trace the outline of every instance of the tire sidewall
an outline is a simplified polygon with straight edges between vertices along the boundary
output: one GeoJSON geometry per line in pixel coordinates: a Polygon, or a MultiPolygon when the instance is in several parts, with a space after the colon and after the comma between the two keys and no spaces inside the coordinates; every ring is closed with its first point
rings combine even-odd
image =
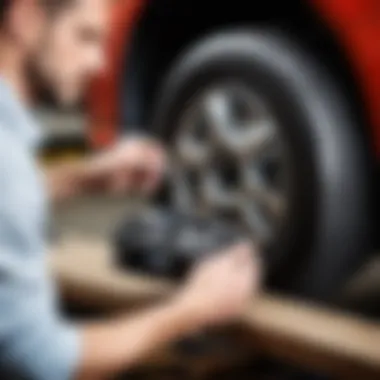
{"type": "Polygon", "coordinates": [[[175,131],[182,113],[195,95],[207,87],[226,79],[237,79],[252,87],[270,109],[271,113],[278,122],[280,133],[287,146],[288,160],[291,168],[288,216],[276,242],[269,248],[271,282],[276,286],[319,298],[326,298],[337,281],[331,277],[337,276],[340,265],[354,266],[357,262],[356,242],[351,244],[352,252],[347,252],[348,258],[339,246],[342,231],[336,231],[341,228],[348,233],[353,233],[353,218],[365,219],[365,205],[361,203],[366,187],[365,171],[360,153],[361,146],[356,140],[352,123],[345,113],[345,103],[321,69],[281,37],[248,31],[232,31],[213,36],[190,49],[174,66],[162,87],[154,119],[155,131],[171,143],[175,137],[175,131]],[[351,169],[351,177],[361,184],[352,186],[352,181],[347,179],[347,166],[351,169]],[[323,269],[332,265],[330,272],[323,269]],[[328,258],[335,254],[337,259],[328,258]],[[354,207],[349,211],[348,206],[354,207]]]}

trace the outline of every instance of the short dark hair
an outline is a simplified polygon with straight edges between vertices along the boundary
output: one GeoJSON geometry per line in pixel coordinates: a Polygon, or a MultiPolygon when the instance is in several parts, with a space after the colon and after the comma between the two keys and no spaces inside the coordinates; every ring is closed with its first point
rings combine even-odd
{"type": "MultiPolygon", "coordinates": [[[[75,1],[73,0],[39,0],[41,4],[47,8],[49,10],[56,10],[64,5],[68,5],[66,4],[75,1]]],[[[0,0],[0,23],[2,23],[9,7],[14,0],[0,0]]]]}
{"type": "Polygon", "coordinates": [[[69,5],[75,1],[73,0],[39,0],[42,5],[49,10],[54,11],[61,9],[59,8],[65,7],[68,5],[69,5]]]}
{"type": "Polygon", "coordinates": [[[12,0],[0,0],[0,21],[2,22],[6,13],[7,10],[10,5],[10,4],[12,0]]]}

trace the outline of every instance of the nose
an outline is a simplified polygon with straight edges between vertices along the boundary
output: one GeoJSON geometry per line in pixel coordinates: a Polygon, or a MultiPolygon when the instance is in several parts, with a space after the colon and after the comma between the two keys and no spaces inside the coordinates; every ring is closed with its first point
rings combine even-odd
{"type": "Polygon", "coordinates": [[[106,70],[106,57],[103,48],[99,48],[94,50],[91,61],[90,68],[91,72],[95,74],[106,70]]]}

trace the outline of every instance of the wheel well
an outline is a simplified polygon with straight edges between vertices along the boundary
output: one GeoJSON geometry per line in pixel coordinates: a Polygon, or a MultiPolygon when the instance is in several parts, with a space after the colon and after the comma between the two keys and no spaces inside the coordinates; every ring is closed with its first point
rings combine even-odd
{"type": "MultiPolygon", "coordinates": [[[[208,33],[222,28],[251,25],[255,27],[276,27],[291,36],[317,59],[330,73],[348,97],[352,107],[353,116],[358,119],[358,126],[369,125],[362,95],[345,53],[332,33],[309,2],[304,0],[289,0],[285,2],[274,0],[257,1],[253,4],[244,0],[235,0],[233,4],[225,2],[197,0],[150,0],[141,15],[134,33],[130,47],[126,52],[125,67],[120,89],[120,125],[150,126],[155,97],[161,81],[177,56],[195,40],[208,33]]],[[[369,128],[360,128],[362,136],[370,144],[369,128]]]]}

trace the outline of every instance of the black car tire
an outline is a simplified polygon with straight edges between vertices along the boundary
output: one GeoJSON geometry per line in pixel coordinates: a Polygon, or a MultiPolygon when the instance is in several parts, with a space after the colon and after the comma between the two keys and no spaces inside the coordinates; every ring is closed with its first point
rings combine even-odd
{"type": "Polygon", "coordinates": [[[160,89],[153,119],[156,133],[170,142],[175,138],[178,121],[188,102],[199,90],[226,78],[237,78],[252,86],[269,105],[279,124],[291,154],[291,190],[286,226],[268,248],[269,286],[297,295],[327,301],[331,301],[348,278],[361,265],[370,249],[370,172],[367,160],[367,148],[351,115],[350,104],[322,66],[289,38],[275,31],[239,30],[221,31],[200,40],[183,53],[171,68],[160,89]]]}

